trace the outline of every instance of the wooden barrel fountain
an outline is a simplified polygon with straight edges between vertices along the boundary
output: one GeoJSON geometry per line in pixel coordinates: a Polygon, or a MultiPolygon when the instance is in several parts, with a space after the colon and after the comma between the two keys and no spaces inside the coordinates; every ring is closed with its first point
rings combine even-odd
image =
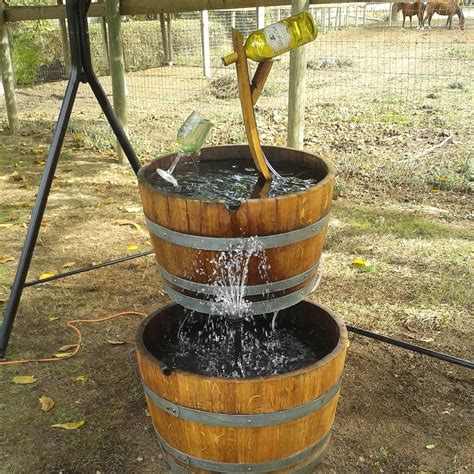
{"type": "MultiPolygon", "coordinates": [[[[176,155],[172,154],[158,159],[141,169],[138,175],[140,194],[158,265],[169,296],[175,301],[186,308],[209,314],[222,314],[222,309],[211,302],[216,288],[211,276],[215,270],[213,263],[221,252],[231,252],[256,235],[264,251],[268,269],[264,276],[259,269],[260,259],[256,257],[250,258],[246,296],[251,305],[253,314],[262,314],[292,306],[301,300],[313,290],[326,233],[331,204],[335,172],[331,164],[323,159],[303,151],[278,147],[263,147],[265,154],[276,169],[283,163],[303,167],[317,183],[303,191],[275,197],[242,200],[236,205],[229,206],[225,201],[212,201],[196,200],[165,193],[149,183],[157,168],[168,169],[176,155]]],[[[200,162],[227,160],[247,162],[254,167],[248,145],[235,145],[204,148],[199,158],[200,162]]]]}
{"type": "Polygon", "coordinates": [[[293,472],[308,468],[320,461],[327,447],[336,409],[343,370],[347,343],[347,331],[340,319],[323,307],[310,301],[302,301],[292,308],[284,310],[278,315],[282,325],[293,325],[299,332],[323,336],[328,343],[322,359],[294,371],[274,376],[249,378],[207,377],[177,369],[163,373],[160,347],[164,336],[183,321],[185,314],[180,306],[172,304],[158,310],[142,322],[137,333],[137,355],[141,377],[153,423],[166,460],[174,472],[293,472]]]}

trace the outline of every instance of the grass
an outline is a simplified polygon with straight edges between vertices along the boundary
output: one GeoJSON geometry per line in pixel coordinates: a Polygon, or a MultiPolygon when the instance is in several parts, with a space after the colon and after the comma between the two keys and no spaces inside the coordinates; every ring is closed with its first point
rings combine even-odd
{"type": "Polygon", "coordinates": [[[350,233],[353,235],[361,235],[372,233],[383,235],[392,235],[398,238],[405,239],[433,239],[450,237],[469,240],[472,236],[470,229],[460,228],[454,228],[448,224],[437,222],[432,220],[411,215],[401,211],[396,211],[384,209],[376,209],[360,206],[349,209],[345,209],[342,215],[338,215],[339,211],[335,209],[335,216],[343,219],[350,227],[350,233]]]}

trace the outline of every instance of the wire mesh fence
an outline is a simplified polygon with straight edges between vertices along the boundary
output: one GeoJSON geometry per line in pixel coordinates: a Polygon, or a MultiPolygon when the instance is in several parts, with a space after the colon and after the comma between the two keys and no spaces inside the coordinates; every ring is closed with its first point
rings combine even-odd
{"type": "MultiPolygon", "coordinates": [[[[358,120],[354,104],[381,101],[391,102],[401,109],[414,101],[443,90],[472,87],[472,72],[474,68],[474,37],[471,30],[459,31],[456,17],[451,31],[444,30],[445,17],[435,17],[432,30],[400,29],[400,18],[393,20],[391,14],[392,3],[377,4],[342,4],[310,7],[319,29],[318,39],[307,46],[306,94],[308,112],[317,109],[335,120],[350,109],[353,119],[358,120]]],[[[233,126],[240,123],[240,109],[234,68],[222,66],[221,56],[232,51],[231,28],[236,27],[246,36],[258,28],[256,8],[230,11],[210,11],[208,15],[209,31],[203,33],[202,12],[144,17],[124,17],[122,26],[127,92],[128,120],[131,136],[139,150],[161,153],[172,148],[177,125],[195,108],[210,117],[222,131],[213,138],[216,143],[244,141],[243,128],[233,126]],[[203,48],[203,34],[209,38],[208,63],[203,48]]],[[[68,73],[61,38],[61,24],[57,21],[46,21],[26,27],[22,24],[10,26],[21,120],[53,120],[58,112],[68,73]]],[[[258,118],[263,138],[284,145],[288,94],[289,55],[283,55],[276,61],[259,104],[258,118]],[[269,135],[266,125],[268,121],[279,122],[269,135]]],[[[104,130],[104,119],[88,87],[81,87],[75,109],[72,127],[85,133],[93,146],[113,147],[113,140],[109,133],[104,130]]],[[[91,19],[89,27],[93,64],[107,92],[111,97],[106,28],[102,19],[91,19]]],[[[264,22],[268,24],[290,15],[290,7],[264,8],[264,22]]],[[[0,118],[5,116],[5,105],[0,98],[0,118]]],[[[465,6],[464,10],[468,24],[472,10],[465,6]]]]}

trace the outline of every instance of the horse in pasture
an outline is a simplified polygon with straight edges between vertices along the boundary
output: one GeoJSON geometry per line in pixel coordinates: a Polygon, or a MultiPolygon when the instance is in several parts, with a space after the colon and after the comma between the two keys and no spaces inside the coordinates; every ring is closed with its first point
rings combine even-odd
{"type": "Polygon", "coordinates": [[[410,29],[412,26],[412,18],[415,14],[418,19],[418,28],[423,30],[423,17],[425,6],[421,0],[417,0],[413,3],[397,3],[397,12],[402,11],[403,18],[402,31],[405,27],[405,22],[407,15],[410,19],[410,29]]]}
{"type": "Polygon", "coordinates": [[[446,1],[429,1],[426,8],[426,15],[423,21],[423,26],[426,20],[428,22],[428,26],[431,30],[431,21],[434,13],[445,16],[448,16],[446,24],[447,29],[452,29],[452,18],[454,14],[457,14],[459,21],[459,26],[461,30],[464,30],[465,24],[465,18],[462,10],[460,6],[459,2],[451,0],[446,1]]]}

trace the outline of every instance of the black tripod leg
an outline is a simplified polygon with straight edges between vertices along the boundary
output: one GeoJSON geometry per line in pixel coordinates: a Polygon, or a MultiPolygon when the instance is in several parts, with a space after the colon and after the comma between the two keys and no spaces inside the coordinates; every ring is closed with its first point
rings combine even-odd
{"type": "Polygon", "coordinates": [[[93,70],[91,61],[89,36],[87,18],[87,11],[90,4],[90,0],[79,3],[79,20],[80,36],[82,56],[82,64],[86,78],[110,125],[123,150],[126,155],[131,166],[136,174],[142,166],[141,165],[108,99],[93,70]]]}
{"type": "Polygon", "coordinates": [[[56,126],[53,135],[51,144],[32,213],[15,277],[0,330],[0,359],[4,359],[9,339],[31,261],[53,179],[74,102],[79,84],[77,67],[74,67],[68,83],[56,126]]]}

